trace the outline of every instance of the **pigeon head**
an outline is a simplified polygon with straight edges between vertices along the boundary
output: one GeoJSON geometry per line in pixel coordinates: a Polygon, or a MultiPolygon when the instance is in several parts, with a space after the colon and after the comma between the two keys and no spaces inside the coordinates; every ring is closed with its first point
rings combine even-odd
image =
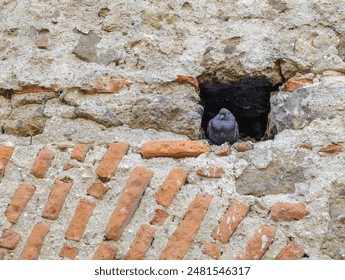
{"type": "Polygon", "coordinates": [[[218,116],[219,114],[219,119],[221,120],[228,121],[233,120],[235,119],[233,115],[228,109],[224,108],[222,108],[219,113],[218,116]]]}

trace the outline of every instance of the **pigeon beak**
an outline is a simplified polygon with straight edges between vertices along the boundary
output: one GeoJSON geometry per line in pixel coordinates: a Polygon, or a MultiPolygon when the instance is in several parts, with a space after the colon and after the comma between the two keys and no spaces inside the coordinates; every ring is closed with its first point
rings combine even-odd
{"type": "Polygon", "coordinates": [[[224,115],[220,115],[220,118],[221,120],[224,119],[224,115]]]}

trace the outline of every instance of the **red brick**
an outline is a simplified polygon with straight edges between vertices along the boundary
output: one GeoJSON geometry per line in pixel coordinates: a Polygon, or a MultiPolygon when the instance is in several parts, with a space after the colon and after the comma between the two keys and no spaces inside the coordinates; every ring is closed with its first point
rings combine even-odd
{"type": "Polygon", "coordinates": [[[50,227],[50,225],[42,223],[37,223],[39,224],[36,224],[31,233],[25,245],[21,255],[20,258],[22,260],[33,260],[38,258],[39,254],[44,242],[44,240],[49,231],[50,227]]]}
{"type": "Polygon", "coordinates": [[[96,252],[93,257],[93,260],[113,260],[115,259],[118,248],[115,245],[108,242],[101,242],[96,252]]]}
{"type": "Polygon", "coordinates": [[[193,86],[198,93],[199,91],[199,85],[198,81],[195,77],[191,76],[179,75],[177,75],[177,82],[181,83],[182,84],[189,84],[193,86]]]}
{"type": "Polygon", "coordinates": [[[131,245],[131,247],[127,253],[124,257],[125,260],[141,260],[143,259],[145,254],[152,242],[153,241],[156,230],[156,228],[152,226],[144,224],[140,228],[137,233],[135,238],[131,245]]]}
{"type": "Polygon", "coordinates": [[[54,158],[55,154],[55,152],[46,148],[45,148],[40,151],[33,164],[31,170],[31,174],[38,178],[44,178],[54,158]]]}
{"type": "Polygon", "coordinates": [[[92,196],[98,199],[103,199],[104,195],[105,195],[109,188],[109,187],[104,184],[101,181],[97,180],[88,188],[87,193],[87,194],[92,196]]]}
{"type": "Polygon", "coordinates": [[[75,159],[81,162],[84,162],[86,155],[89,149],[89,146],[85,144],[79,143],[77,143],[74,147],[71,154],[70,158],[73,159],[75,159]]]}
{"type": "Polygon", "coordinates": [[[141,149],[141,154],[144,158],[165,157],[179,158],[190,157],[196,157],[203,153],[207,153],[210,152],[210,146],[199,141],[183,141],[165,140],[160,141],[151,141],[144,143],[141,149]]]}
{"type": "Polygon", "coordinates": [[[5,252],[0,250],[0,260],[3,260],[5,255],[5,252]]]}
{"type": "Polygon", "coordinates": [[[50,92],[54,92],[56,91],[58,86],[55,84],[53,84],[49,87],[44,87],[37,85],[28,85],[23,87],[19,90],[17,90],[16,89],[15,94],[32,93],[41,93],[50,92]]]}
{"type": "Polygon", "coordinates": [[[150,224],[159,226],[163,225],[167,218],[168,218],[169,214],[164,210],[160,209],[156,209],[155,212],[154,216],[150,222],[150,224]]]}
{"type": "Polygon", "coordinates": [[[98,78],[96,79],[93,91],[95,93],[117,93],[122,89],[126,87],[129,91],[130,90],[131,84],[128,80],[111,78],[107,77],[101,77],[103,78],[98,78]]]}
{"type": "Polygon", "coordinates": [[[84,232],[88,222],[96,205],[92,202],[86,199],[81,199],[77,207],[73,218],[66,232],[65,237],[67,239],[76,241],[80,241],[84,232]]]}
{"type": "Polygon", "coordinates": [[[261,259],[269,247],[275,237],[276,231],[273,227],[263,225],[259,227],[259,228],[255,233],[253,237],[247,242],[246,246],[246,250],[244,254],[237,256],[237,258],[235,259],[244,260],[257,260],[261,259]]]}
{"type": "Polygon", "coordinates": [[[218,226],[215,227],[212,232],[212,237],[217,240],[218,240],[223,243],[228,243],[230,238],[236,230],[238,226],[247,214],[248,214],[249,210],[249,206],[246,205],[235,200],[229,205],[229,206],[219,223],[218,226]]]}
{"type": "Polygon", "coordinates": [[[69,245],[64,245],[59,254],[60,257],[66,259],[74,260],[78,254],[79,253],[79,249],[75,247],[67,246],[69,245]]]}
{"type": "Polygon", "coordinates": [[[217,260],[221,258],[221,249],[220,245],[215,243],[209,242],[205,242],[204,244],[203,242],[203,247],[204,247],[202,252],[207,255],[217,260]]]}
{"type": "Polygon", "coordinates": [[[12,250],[15,249],[18,243],[21,239],[21,235],[15,232],[14,230],[10,229],[5,229],[3,232],[2,236],[0,239],[0,247],[12,250]]]}
{"type": "Polygon", "coordinates": [[[339,153],[343,151],[343,149],[340,145],[336,144],[331,144],[326,147],[320,149],[319,152],[322,153],[339,153]]]}
{"type": "Polygon", "coordinates": [[[223,174],[223,169],[218,167],[209,167],[205,168],[200,168],[197,170],[197,174],[203,177],[212,178],[221,178],[223,174]]]}
{"type": "Polygon", "coordinates": [[[271,211],[271,218],[275,221],[289,221],[298,220],[303,218],[309,215],[309,213],[306,209],[305,205],[302,203],[293,204],[291,203],[276,203],[272,206],[271,211]]]}
{"type": "Polygon", "coordinates": [[[284,82],[284,86],[282,90],[283,91],[292,92],[304,86],[309,85],[313,83],[312,79],[306,78],[290,78],[285,84],[284,82]]]}
{"type": "Polygon", "coordinates": [[[0,145],[0,178],[4,175],[5,169],[9,160],[11,157],[14,150],[14,149],[15,148],[11,147],[0,145]]]}
{"type": "Polygon", "coordinates": [[[254,147],[252,143],[246,142],[238,142],[233,145],[236,151],[239,152],[245,152],[253,149],[253,147],[254,147]]]}
{"type": "Polygon", "coordinates": [[[117,241],[121,236],[123,231],[128,224],[137,208],[144,192],[151,179],[153,175],[153,171],[137,165],[131,173],[121,194],[118,203],[115,208],[111,216],[107,226],[105,235],[106,239],[117,241]]]}
{"type": "Polygon", "coordinates": [[[48,200],[45,206],[42,216],[43,217],[47,219],[54,220],[58,219],[59,215],[60,212],[66,198],[73,184],[73,180],[69,178],[65,178],[60,180],[56,180],[49,195],[48,200]]]}
{"type": "Polygon", "coordinates": [[[109,181],[114,174],[119,164],[124,156],[127,152],[129,147],[128,143],[124,142],[120,142],[116,143],[110,144],[96,171],[96,175],[103,181],[109,181]]]}
{"type": "Polygon", "coordinates": [[[284,247],[276,257],[275,260],[297,260],[301,259],[304,255],[304,250],[298,246],[295,242],[291,242],[285,247],[284,247]]]}
{"type": "Polygon", "coordinates": [[[312,148],[310,144],[304,143],[302,143],[297,146],[300,148],[305,149],[312,150],[312,148]]]}
{"type": "Polygon", "coordinates": [[[172,235],[167,243],[160,256],[160,259],[167,260],[173,260],[182,259],[188,250],[190,246],[194,240],[197,234],[203,220],[206,212],[210,203],[213,198],[214,197],[208,194],[204,196],[199,193],[189,206],[183,220],[172,235]]]}
{"type": "Polygon", "coordinates": [[[161,187],[157,190],[156,195],[156,201],[157,203],[166,207],[169,207],[173,200],[173,199],[182,186],[185,184],[187,177],[188,173],[185,169],[181,168],[173,168],[169,173],[163,183],[161,187]]]}
{"type": "Polygon", "coordinates": [[[228,143],[225,143],[220,146],[216,146],[215,149],[215,154],[218,156],[226,156],[230,155],[230,147],[228,143]]]}
{"type": "Polygon", "coordinates": [[[66,163],[65,165],[64,163],[63,170],[64,171],[78,167],[80,167],[78,165],[71,163],[66,163]]]}
{"type": "Polygon", "coordinates": [[[32,196],[36,189],[35,187],[29,184],[25,183],[21,183],[18,188],[17,188],[9,205],[5,213],[6,218],[12,223],[16,224],[28,202],[32,196]]]}

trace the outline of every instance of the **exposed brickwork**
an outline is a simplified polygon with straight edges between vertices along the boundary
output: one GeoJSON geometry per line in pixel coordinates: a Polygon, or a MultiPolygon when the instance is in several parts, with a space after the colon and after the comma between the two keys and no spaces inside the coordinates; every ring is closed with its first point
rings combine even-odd
{"type": "Polygon", "coordinates": [[[44,240],[49,231],[50,227],[50,225],[42,223],[37,223],[30,234],[20,257],[21,260],[32,260],[37,259],[40,253],[40,251],[43,245],[44,240]]]}
{"type": "Polygon", "coordinates": [[[96,171],[97,176],[103,181],[108,181],[111,179],[115,172],[119,164],[124,156],[127,152],[129,147],[128,143],[122,142],[118,142],[120,143],[114,143],[110,144],[96,171]]]}
{"type": "Polygon", "coordinates": [[[313,83],[312,79],[306,78],[291,78],[285,83],[284,84],[282,91],[292,92],[304,86],[309,85],[313,83]]]}
{"type": "Polygon", "coordinates": [[[44,87],[37,85],[29,85],[23,86],[20,90],[16,90],[15,93],[15,94],[32,93],[41,93],[50,92],[54,92],[56,91],[58,86],[55,84],[53,84],[49,87],[44,87]]]}
{"type": "Polygon", "coordinates": [[[236,144],[235,142],[233,146],[237,152],[245,152],[253,149],[253,147],[254,147],[252,143],[246,142],[237,142],[236,144]]]}
{"type": "Polygon", "coordinates": [[[156,209],[155,212],[154,216],[150,222],[150,224],[159,226],[163,225],[166,220],[169,216],[168,212],[167,212],[164,210],[160,209],[156,209]]]}
{"type": "Polygon", "coordinates": [[[215,154],[218,156],[226,156],[230,155],[230,147],[228,143],[225,143],[220,146],[216,146],[215,149],[215,154]]]}
{"type": "Polygon", "coordinates": [[[5,213],[6,218],[12,223],[17,223],[19,218],[36,189],[35,187],[29,184],[25,183],[21,183],[18,188],[17,188],[9,205],[5,213]]]}
{"type": "Polygon", "coordinates": [[[141,198],[143,194],[153,175],[152,171],[141,166],[137,166],[131,173],[122,192],[118,202],[112,214],[106,229],[106,238],[112,240],[116,241],[120,238],[123,231],[132,217],[137,208],[141,198]]]}
{"type": "Polygon", "coordinates": [[[80,241],[87,225],[89,219],[96,205],[92,202],[86,199],[81,199],[77,207],[73,218],[66,232],[65,237],[67,239],[76,241],[80,241]]]}
{"type": "Polygon", "coordinates": [[[15,249],[18,243],[21,239],[21,235],[15,232],[14,230],[10,229],[5,229],[3,232],[2,236],[0,239],[0,247],[12,250],[15,249]]]}
{"type": "Polygon", "coordinates": [[[213,230],[212,233],[212,237],[217,240],[223,243],[227,243],[241,222],[248,213],[249,211],[249,206],[243,203],[237,202],[239,201],[234,200],[229,206],[219,223],[213,230]]]}
{"type": "Polygon", "coordinates": [[[121,89],[126,88],[130,90],[131,85],[129,81],[121,79],[118,79],[106,77],[104,77],[96,79],[94,86],[93,92],[96,93],[118,93],[121,89]]]}
{"type": "Polygon", "coordinates": [[[189,84],[193,86],[194,86],[195,89],[198,93],[199,91],[199,85],[198,81],[195,77],[191,76],[179,75],[177,75],[177,82],[181,83],[182,84],[189,84]]]}
{"type": "Polygon", "coordinates": [[[221,258],[221,246],[218,244],[210,242],[207,242],[203,243],[203,253],[217,260],[221,258]]]}
{"type": "Polygon", "coordinates": [[[161,187],[157,190],[156,195],[156,203],[166,207],[169,207],[173,200],[175,196],[180,189],[185,183],[187,178],[188,173],[186,169],[180,168],[173,168],[169,173],[163,183],[161,187]]]}
{"type": "Polygon", "coordinates": [[[275,221],[281,221],[279,220],[285,221],[289,221],[298,220],[303,218],[309,215],[309,213],[306,209],[305,205],[301,203],[294,204],[290,203],[277,203],[272,206],[271,211],[271,218],[275,221]]]}
{"type": "Polygon", "coordinates": [[[64,178],[66,179],[56,180],[49,195],[48,200],[45,206],[42,216],[43,217],[47,219],[54,220],[58,219],[60,211],[69,192],[73,184],[73,180],[69,178],[64,178]]]}
{"type": "Polygon", "coordinates": [[[255,233],[253,237],[247,242],[245,252],[237,257],[237,259],[242,260],[257,260],[261,259],[269,247],[275,237],[276,233],[276,230],[272,227],[263,225],[259,227],[259,228],[255,233]]]}
{"type": "Polygon", "coordinates": [[[89,145],[84,144],[80,143],[79,143],[74,146],[74,147],[71,154],[71,159],[75,159],[81,162],[84,162],[86,155],[89,149],[89,145]]]}
{"type": "Polygon", "coordinates": [[[0,250],[0,260],[3,260],[5,255],[5,252],[0,250]]]}
{"type": "Polygon", "coordinates": [[[97,180],[88,188],[87,193],[87,194],[92,196],[98,199],[103,199],[103,198],[107,191],[108,191],[109,187],[107,186],[102,182],[98,180],[97,180]]]}
{"type": "Polygon", "coordinates": [[[165,140],[161,141],[152,141],[144,143],[141,149],[141,153],[144,158],[165,157],[179,158],[190,157],[196,157],[203,153],[207,153],[210,152],[210,146],[199,141],[174,141],[165,140]]]}
{"type": "Polygon", "coordinates": [[[118,248],[115,245],[108,242],[101,242],[98,248],[93,257],[93,260],[113,260],[115,259],[118,248]]]}
{"type": "Polygon", "coordinates": [[[223,174],[223,169],[219,167],[209,167],[205,168],[200,168],[197,170],[197,174],[203,177],[212,178],[221,178],[223,174]]]}
{"type": "Polygon", "coordinates": [[[153,226],[148,225],[144,224],[139,229],[133,242],[132,243],[131,247],[127,253],[124,257],[125,260],[142,260],[147,250],[153,241],[156,230],[157,229],[153,226]]]}
{"type": "Polygon", "coordinates": [[[15,148],[11,147],[0,145],[0,178],[4,175],[5,169],[9,160],[11,157],[14,150],[14,149],[15,148]]]}
{"type": "Polygon", "coordinates": [[[275,259],[278,260],[296,260],[301,259],[304,255],[304,250],[298,246],[295,242],[291,242],[285,247],[284,247],[276,257],[275,259]]]}
{"type": "Polygon", "coordinates": [[[79,249],[78,248],[66,245],[64,245],[61,250],[59,254],[60,257],[64,259],[74,260],[78,254],[79,253],[79,249]]]}
{"type": "Polygon", "coordinates": [[[340,145],[336,144],[331,144],[326,147],[320,149],[319,152],[320,153],[339,153],[343,151],[343,149],[340,145]]]}
{"type": "Polygon", "coordinates": [[[297,146],[300,148],[305,149],[312,150],[312,146],[310,144],[304,143],[302,143],[297,146]]]}
{"type": "Polygon", "coordinates": [[[203,220],[204,216],[213,197],[207,193],[204,197],[202,194],[198,194],[189,206],[182,222],[181,223],[172,235],[169,240],[162,252],[159,259],[173,260],[178,259],[182,259],[188,250],[195,238],[203,220]]]}
{"type": "Polygon", "coordinates": [[[79,167],[79,166],[73,163],[66,163],[65,165],[64,163],[63,169],[64,171],[78,167],[79,167]]]}
{"type": "Polygon", "coordinates": [[[38,178],[44,178],[54,158],[55,154],[55,152],[49,149],[45,148],[40,151],[33,164],[31,170],[31,174],[38,178]]]}

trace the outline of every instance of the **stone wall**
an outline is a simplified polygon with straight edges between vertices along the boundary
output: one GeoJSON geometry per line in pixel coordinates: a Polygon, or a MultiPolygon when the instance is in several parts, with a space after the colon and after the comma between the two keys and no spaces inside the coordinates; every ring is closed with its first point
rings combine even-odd
{"type": "Polygon", "coordinates": [[[72,1],[25,1],[3,0],[0,5],[0,191],[0,259],[293,259],[345,259],[344,201],[345,75],[345,11],[341,1],[214,1],[72,1]],[[249,138],[241,139],[233,145],[215,146],[208,142],[201,127],[204,109],[199,86],[216,82],[224,85],[245,78],[263,78],[279,90],[270,93],[270,110],[266,135],[261,141],[249,138]]]}

